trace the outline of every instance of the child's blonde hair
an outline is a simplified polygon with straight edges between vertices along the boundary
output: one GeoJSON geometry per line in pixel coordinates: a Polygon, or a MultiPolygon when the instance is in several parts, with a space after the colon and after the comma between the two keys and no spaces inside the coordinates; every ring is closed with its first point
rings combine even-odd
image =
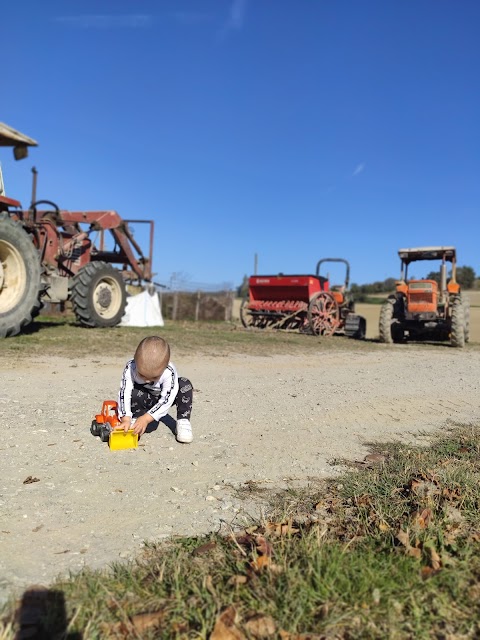
{"type": "Polygon", "coordinates": [[[158,336],[150,336],[143,339],[139,344],[135,352],[134,358],[137,368],[145,375],[155,377],[162,374],[167,366],[170,359],[170,347],[166,340],[158,336]]]}

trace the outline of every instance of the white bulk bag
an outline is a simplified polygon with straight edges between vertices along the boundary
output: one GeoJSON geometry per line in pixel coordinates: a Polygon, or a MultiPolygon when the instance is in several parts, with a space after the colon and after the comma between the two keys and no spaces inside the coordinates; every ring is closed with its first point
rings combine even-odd
{"type": "Polygon", "coordinates": [[[158,294],[154,289],[151,295],[147,289],[138,294],[127,296],[127,301],[125,313],[120,323],[120,326],[141,327],[160,326],[164,325],[158,294]]]}

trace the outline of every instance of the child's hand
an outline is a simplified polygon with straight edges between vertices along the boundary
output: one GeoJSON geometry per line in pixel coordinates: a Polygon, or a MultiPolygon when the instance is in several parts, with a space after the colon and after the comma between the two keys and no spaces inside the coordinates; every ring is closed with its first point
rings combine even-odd
{"type": "Polygon", "coordinates": [[[142,436],[145,431],[147,427],[154,419],[150,414],[146,413],[136,419],[135,423],[133,427],[133,433],[142,436]]]}
{"type": "Polygon", "coordinates": [[[120,425],[124,430],[126,433],[131,427],[131,417],[127,416],[123,416],[120,420],[120,425]]]}

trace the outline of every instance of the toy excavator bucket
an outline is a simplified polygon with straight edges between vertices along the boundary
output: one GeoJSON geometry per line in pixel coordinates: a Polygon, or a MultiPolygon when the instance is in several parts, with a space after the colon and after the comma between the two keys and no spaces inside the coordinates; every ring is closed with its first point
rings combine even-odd
{"type": "Polygon", "coordinates": [[[134,434],[133,429],[129,429],[126,433],[123,429],[115,429],[110,433],[109,440],[109,446],[111,450],[115,450],[132,449],[138,447],[138,434],[134,434]]]}

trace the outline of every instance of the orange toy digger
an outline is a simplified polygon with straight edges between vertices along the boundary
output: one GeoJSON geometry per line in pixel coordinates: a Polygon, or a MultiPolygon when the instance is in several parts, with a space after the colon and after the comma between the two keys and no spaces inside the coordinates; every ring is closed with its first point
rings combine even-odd
{"type": "Polygon", "coordinates": [[[118,417],[118,406],[116,401],[111,400],[107,400],[103,402],[101,413],[97,414],[92,422],[90,429],[92,435],[99,436],[102,442],[108,442],[111,450],[135,448],[138,446],[138,435],[133,433],[133,428],[125,432],[118,417]]]}

